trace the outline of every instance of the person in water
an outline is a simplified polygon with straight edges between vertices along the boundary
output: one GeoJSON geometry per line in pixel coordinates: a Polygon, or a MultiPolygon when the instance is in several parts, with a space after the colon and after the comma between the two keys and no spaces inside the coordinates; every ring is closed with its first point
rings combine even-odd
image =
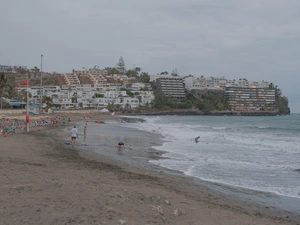
{"type": "Polygon", "coordinates": [[[122,141],[121,140],[118,144],[118,149],[120,150],[125,148],[124,142],[122,141]]]}
{"type": "Polygon", "coordinates": [[[196,144],[198,141],[199,141],[200,137],[201,136],[197,136],[195,139],[196,144]]]}

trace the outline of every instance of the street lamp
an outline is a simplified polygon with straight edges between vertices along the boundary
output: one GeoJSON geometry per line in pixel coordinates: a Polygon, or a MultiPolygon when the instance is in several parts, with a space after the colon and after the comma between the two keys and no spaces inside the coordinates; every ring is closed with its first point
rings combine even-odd
{"type": "Polygon", "coordinates": [[[40,78],[40,113],[42,113],[42,68],[43,58],[43,54],[41,54],[41,63],[40,78]]]}
{"type": "Polygon", "coordinates": [[[26,123],[26,131],[29,132],[29,118],[28,120],[29,116],[29,75],[28,73],[27,86],[27,108],[26,123]]]}

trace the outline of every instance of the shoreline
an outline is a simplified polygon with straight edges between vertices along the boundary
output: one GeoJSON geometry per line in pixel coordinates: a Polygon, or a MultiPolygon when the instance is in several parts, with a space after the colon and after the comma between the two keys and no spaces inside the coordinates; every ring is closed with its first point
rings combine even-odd
{"type": "MultiPolygon", "coordinates": [[[[147,170],[179,176],[193,180],[196,184],[203,185],[210,189],[232,197],[233,198],[239,198],[246,203],[250,203],[267,209],[272,208],[284,216],[292,217],[300,220],[298,207],[300,200],[294,197],[284,196],[269,192],[241,187],[204,180],[196,177],[187,175],[180,171],[170,169],[156,165],[150,162],[152,160],[159,160],[165,158],[164,154],[169,153],[167,152],[153,148],[153,146],[161,146],[166,140],[161,140],[162,136],[133,128],[123,128],[118,126],[118,124],[108,124],[108,126],[114,126],[114,132],[105,129],[109,134],[113,133],[118,137],[118,132],[125,133],[134,133],[137,137],[141,132],[143,137],[144,136],[148,138],[152,136],[156,139],[161,139],[151,143],[153,145],[146,143],[142,148],[144,152],[137,157],[133,156],[139,152],[140,146],[131,147],[129,152],[125,150],[132,159],[125,159],[122,157],[115,158],[112,160],[118,160],[126,164],[140,168],[144,168],[147,170]],[[139,163],[135,162],[135,159],[139,160],[139,163]],[[285,216],[282,212],[285,211],[285,216]]],[[[132,122],[140,121],[142,119],[136,118],[127,118],[123,121],[132,122]]],[[[101,135],[106,139],[106,143],[112,140],[117,143],[117,139],[110,139],[109,135],[101,135]]],[[[86,146],[80,146],[79,149],[87,150],[86,146]]],[[[108,156],[102,152],[94,152],[97,154],[108,156]]],[[[109,157],[116,154],[116,152],[107,154],[109,157]]],[[[138,143],[138,140],[132,140],[133,143],[138,143]]],[[[103,150],[105,152],[110,149],[107,148],[103,150]]]]}
{"type": "MultiPolygon", "coordinates": [[[[210,181],[203,180],[199,178],[187,175],[180,171],[170,169],[153,164],[148,161],[157,160],[165,158],[164,154],[168,152],[152,148],[152,146],[160,146],[166,141],[162,140],[162,136],[133,128],[124,128],[118,126],[118,124],[108,124],[108,126],[117,126],[113,128],[114,132],[110,131],[106,127],[104,130],[109,133],[109,135],[102,135],[102,139],[106,139],[106,142],[117,142],[119,139],[111,138],[110,134],[115,133],[113,137],[118,136],[118,132],[124,133],[126,132],[130,134],[132,132],[137,136],[141,134],[149,138],[149,135],[155,137],[155,139],[160,139],[153,143],[150,147],[148,142],[142,149],[148,149],[142,153],[137,157],[133,156],[140,151],[137,149],[142,146],[130,147],[130,151],[126,151],[131,159],[120,157],[116,158],[112,156],[118,153],[106,153],[112,146],[110,145],[101,152],[93,152],[100,155],[100,157],[104,155],[108,157],[123,163],[126,165],[144,169],[156,172],[169,174],[182,177],[193,180],[196,184],[203,185],[208,188],[221,193],[232,197],[233,198],[239,198],[246,203],[245,204],[249,203],[266,208],[272,208],[280,214],[284,216],[292,217],[296,219],[300,219],[298,216],[300,210],[297,210],[297,206],[300,202],[292,197],[278,195],[274,193],[266,192],[258,190],[228,185],[210,181]],[[154,153],[152,155],[148,154],[148,152],[154,153]],[[280,212],[285,211],[285,214],[280,212]],[[139,163],[134,160],[137,159],[139,163]]],[[[140,122],[143,120],[139,118],[120,118],[120,120],[130,123],[140,122]]],[[[78,146],[84,153],[87,149],[86,146],[78,146]]],[[[137,143],[140,141],[132,140],[133,143],[137,143]]]]}
{"type": "MultiPolygon", "coordinates": [[[[93,224],[161,224],[245,224],[246,220],[248,224],[297,224],[286,211],[279,213],[274,209],[252,204],[238,197],[234,197],[212,189],[203,182],[197,183],[193,178],[180,174],[157,171],[136,165],[132,165],[105,155],[77,148],[73,148],[65,144],[67,137],[61,126],[57,127],[40,126],[32,128],[31,133],[21,132],[10,137],[0,139],[1,149],[1,169],[4,180],[1,186],[1,201],[3,207],[0,212],[4,222],[16,224],[33,224],[29,221],[36,221],[40,224],[93,224]]],[[[115,142],[107,142],[114,143],[106,148],[113,148],[116,153],[115,142]]],[[[84,121],[75,117],[71,121],[84,121]]],[[[134,153],[134,149],[129,151],[134,153]]]]}

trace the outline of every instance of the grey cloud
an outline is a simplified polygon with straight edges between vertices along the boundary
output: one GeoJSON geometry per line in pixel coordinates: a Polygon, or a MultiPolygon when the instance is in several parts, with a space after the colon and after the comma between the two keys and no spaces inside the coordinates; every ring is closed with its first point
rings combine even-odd
{"type": "MultiPolygon", "coordinates": [[[[0,64],[6,64],[9,59],[10,64],[33,66],[39,66],[40,54],[44,54],[44,66],[46,71],[69,72],[72,68],[78,69],[95,65],[102,67],[116,65],[119,56],[123,56],[128,68],[139,65],[143,70],[154,74],[166,70],[170,72],[176,67],[181,74],[188,74],[212,76],[225,76],[229,78],[244,78],[272,81],[280,86],[286,95],[294,99],[300,94],[298,90],[300,80],[298,76],[300,47],[298,43],[300,36],[300,1],[294,0],[255,0],[251,1],[241,0],[138,0],[54,0],[50,1],[40,0],[4,0],[0,3],[4,10],[0,15],[0,24],[2,31],[0,37],[0,64]]],[[[293,108],[300,112],[300,104],[293,103],[293,108]]]]}

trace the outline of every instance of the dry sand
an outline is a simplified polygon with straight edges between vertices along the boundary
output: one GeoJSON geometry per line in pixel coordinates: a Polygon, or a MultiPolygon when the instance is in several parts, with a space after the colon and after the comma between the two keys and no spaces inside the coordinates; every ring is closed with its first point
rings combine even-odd
{"type": "MultiPolygon", "coordinates": [[[[85,153],[64,143],[65,133],[61,131],[61,127],[39,126],[31,129],[29,133],[19,129],[16,134],[8,137],[0,137],[0,167],[1,171],[0,198],[0,224],[102,224],[113,225],[117,224],[138,225],[166,224],[179,225],[214,225],[225,224],[236,225],[240,224],[267,225],[282,224],[280,225],[299,224],[285,215],[274,211],[253,205],[212,190],[205,186],[194,183],[191,179],[186,177],[146,170],[97,156],[92,153],[85,153]]],[[[73,120],[80,119],[82,115],[68,114],[73,120]]],[[[102,120],[108,119],[108,116],[98,117],[102,120]]]]}

